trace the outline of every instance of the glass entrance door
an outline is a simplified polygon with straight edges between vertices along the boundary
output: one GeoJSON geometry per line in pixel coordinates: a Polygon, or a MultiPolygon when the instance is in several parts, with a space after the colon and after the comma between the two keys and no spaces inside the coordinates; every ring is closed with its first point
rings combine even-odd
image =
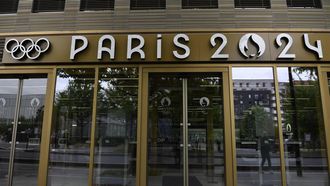
{"type": "Polygon", "coordinates": [[[224,172],[224,127],[222,73],[149,73],[148,101],[148,131],[147,144],[148,148],[147,159],[148,168],[147,172],[148,176],[148,186],[203,186],[224,185],[225,176],[224,172]]]}
{"type": "Polygon", "coordinates": [[[43,117],[47,80],[47,75],[31,75],[27,76],[17,75],[11,75],[9,76],[0,76],[0,183],[5,186],[20,185],[37,185],[37,181],[39,158],[41,136],[43,117]]]}

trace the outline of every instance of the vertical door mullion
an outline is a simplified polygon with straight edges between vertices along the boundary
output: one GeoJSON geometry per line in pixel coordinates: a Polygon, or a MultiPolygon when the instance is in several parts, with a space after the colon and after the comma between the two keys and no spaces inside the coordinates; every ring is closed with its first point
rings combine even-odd
{"type": "Polygon", "coordinates": [[[286,180],[286,171],[285,162],[283,136],[282,124],[281,109],[279,89],[278,78],[277,73],[277,69],[275,65],[273,68],[274,83],[275,91],[276,106],[277,116],[277,120],[279,137],[280,155],[280,161],[282,186],[286,186],[287,185],[286,180]]]}
{"type": "Polygon", "coordinates": [[[235,132],[234,111],[233,106],[234,108],[233,99],[233,88],[232,86],[233,84],[231,76],[231,69],[230,67],[229,72],[222,72],[223,100],[223,105],[224,105],[223,109],[224,115],[223,113],[224,121],[224,139],[225,145],[224,143],[225,152],[224,156],[225,176],[225,184],[229,186],[231,186],[235,185],[236,171],[236,163],[235,148],[236,150],[235,143],[235,132]]]}
{"type": "Polygon", "coordinates": [[[39,163],[38,178],[38,186],[43,186],[47,185],[48,167],[49,158],[50,140],[52,125],[53,104],[54,104],[53,100],[54,100],[55,91],[56,73],[57,70],[55,68],[50,72],[48,72],[47,77],[48,78],[47,83],[47,87],[46,96],[45,103],[45,107],[42,128],[41,134],[40,153],[39,163]]]}
{"type": "Polygon", "coordinates": [[[91,133],[90,137],[91,135],[90,153],[89,158],[90,156],[89,163],[89,170],[88,181],[88,185],[91,186],[93,185],[93,179],[94,161],[95,142],[96,118],[97,106],[98,83],[99,75],[99,68],[96,68],[95,71],[94,84],[93,88],[94,88],[93,94],[92,113],[92,118],[91,133]]]}
{"type": "MultiPolygon", "coordinates": [[[[226,162],[231,162],[226,164],[227,176],[226,177],[227,179],[226,184],[228,185],[232,185],[236,186],[237,184],[237,169],[236,148],[236,131],[235,121],[234,100],[234,90],[232,74],[232,66],[230,66],[229,69],[228,76],[223,76],[224,77],[224,91],[226,90],[225,87],[229,88],[229,95],[228,95],[230,103],[229,104],[227,114],[226,113],[224,114],[225,120],[228,124],[225,123],[225,134],[226,136],[225,141],[226,146],[230,145],[230,147],[227,147],[225,153],[226,162]],[[230,119],[226,119],[226,115],[230,115],[230,119]],[[228,81],[225,81],[225,77],[228,77],[228,81]],[[227,161],[231,156],[231,161],[227,161]],[[229,179],[230,175],[227,174],[232,174],[231,179],[230,177],[229,179]],[[226,126],[228,126],[228,130],[226,130],[226,126]],[[225,86],[227,82],[229,85],[225,86]]],[[[224,103],[227,99],[223,99],[225,100],[224,103]]]]}
{"type": "Polygon", "coordinates": [[[330,129],[329,123],[330,121],[330,117],[328,113],[330,113],[330,108],[328,103],[330,102],[330,99],[328,86],[327,73],[329,69],[328,69],[325,71],[321,70],[321,67],[319,66],[316,68],[318,69],[319,81],[321,97],[322,106],[323,114],[323,119],[325,132],[325,136],[327,151],[328,172],[329,178],[330,176],[330,131],[329,133],[330,129]]]}
{"type": "Polygon", "coordinates": [[[184,77],[182,82],[183,86],[183,96],[182,94],[183,100],[183,106],[182,104],[183,110],[183,124],[182,128],[183,132],[183,170],[183,174],[184,186],[188,186],[189,184],[188,177],[189,179],[188,170],[188,111],[187,106],[188,108],[187,99],[187,79],[185,78],[184,77]]]}
{"type": "Polygon", "coordinates": [[[15,109],[13,126],[12,135],[12,141],[10,155],[9,167],[8,182],[8,186],[11,186],[12,184],[14,164],[15,153],[16,143],[16,136],[18,124],[18,117],[20,112],[21,98],[23,86],[23,80],[21,79],[19,79],[18,91],[16,101],[15,109]]]}
{"type": "Polygon", "coordinates": [[[139,68],[140,72],[139,73],[139,86],[141,86],[139,89],[139,99],[141,99],[139,107],[140,111],[137,112],[139,112],[141,116],[138,120],[138,124],[137,129],[138,133],[137,138],[138,142],[137,151],[137,161],[138,159],[136,172],[137,174],[137,186],[144,186],[148,185],[147,180],[148,172],[147,174],[147,170],[148,158],[147,160],[148,152],[147,153],[148,146],[147,137],[148,131],[148,103],[149,105],[148,98],[149,74],[141,68],[139,68]]]}

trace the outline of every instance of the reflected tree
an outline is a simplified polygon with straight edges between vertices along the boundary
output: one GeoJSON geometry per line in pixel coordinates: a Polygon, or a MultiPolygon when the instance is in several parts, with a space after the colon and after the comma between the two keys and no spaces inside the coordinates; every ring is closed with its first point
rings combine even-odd
{"type": "Polygon", "coordinates": [[[273,120],[271,116],[263,107],[256,105],[251,107],[250,107],[247,112],[244,113],[244,118],[241,122],[240,128],[242,139],[245,140],[254,141],[258,137],[260,137],[264,135],[270,136],[274,136],[273,120]]]}
{"type": "MultiPolygon", "coordinates": [[[[73,143],[77,141],[84,142],[82,141],[88,140],[89,131],[84,128],[91,124],[92,102],[93,96],[94,69],[60,69],[58,72],[58,78],[67,79],[67,84],[65,89],[58,92],[56,92],[56,96],[54,108],[55,113],[53,118],[57,121],[56,128],[57,132],[61,131],[61,134],[55,134],[55,141],[59,140],[56,138],[66,138],[73,143]],[[74,133],[74,127],[78,127],[80,129],[79,133],[74,133]],[[60,123],[64,121],[70,121],[65,123],[60,123]]],[[[58,145],[57,143],[54,144],[58,145]]]]}

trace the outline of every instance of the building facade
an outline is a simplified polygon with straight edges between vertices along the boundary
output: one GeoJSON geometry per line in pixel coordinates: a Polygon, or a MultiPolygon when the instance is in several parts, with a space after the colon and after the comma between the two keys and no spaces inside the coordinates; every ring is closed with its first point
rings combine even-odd
{"type": "Polygon", "coordinates": [[[0,185],[9,186],[15,185],[62,186],[66,185],[181,186],[211,186],[226,185],[230,186],[279,185],[329,185],[330,141],[330,2],[323,0],[262,0],[256,1],[240,0],[5,0],[0,1],[0,185]]]}

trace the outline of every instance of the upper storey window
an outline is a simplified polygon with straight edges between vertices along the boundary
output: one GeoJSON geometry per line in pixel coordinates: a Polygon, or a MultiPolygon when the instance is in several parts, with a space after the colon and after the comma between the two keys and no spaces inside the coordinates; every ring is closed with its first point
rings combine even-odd
{"type": "Polygon", "coordinates": [[[0,10],[0,14],[4,14],[15,13],[17,12],[18,2],[18,0],[1,0],[0,3],[1,1],[0,10]]]}
{"type": "Polygon", "coordinates": [[[293,8],[322,8],[321,1],[322,0],[287,0],[287,6],[293,8]]]}
{"type": "Polygon", "coordinates": [[[65,0],[34,0],[33,3],[32,12],[36,13],[37,12],[53,12],[64,11],[65,4],[65,0]]]}
{"type": "Polygon", "coordinates": [[[92,10],[90,11],[105,10],[114,10],[114,0],[81,0],[80,9],[82,11],[87,11],[92,10]]]}
{"type": "MultiPolygon", "coordinates": [[[[270,0],[235,0],[235,8],[269,8],[271,7],[270,2],[270,0]]],[[[300,0],[296,0],[298,1],[300,0]]]]}
{"type": "Polygon", "coordinates": [[[133,10],[138,10],[155,9],[165,9],[166,7],[166,0],[130,0],[130,8],[133,10]]]}
{"type": "Polygon", "coordinates": [[[204,8],[218,8],[218,0],[182,0],[182,8],[185,9],[204,8]]]}

